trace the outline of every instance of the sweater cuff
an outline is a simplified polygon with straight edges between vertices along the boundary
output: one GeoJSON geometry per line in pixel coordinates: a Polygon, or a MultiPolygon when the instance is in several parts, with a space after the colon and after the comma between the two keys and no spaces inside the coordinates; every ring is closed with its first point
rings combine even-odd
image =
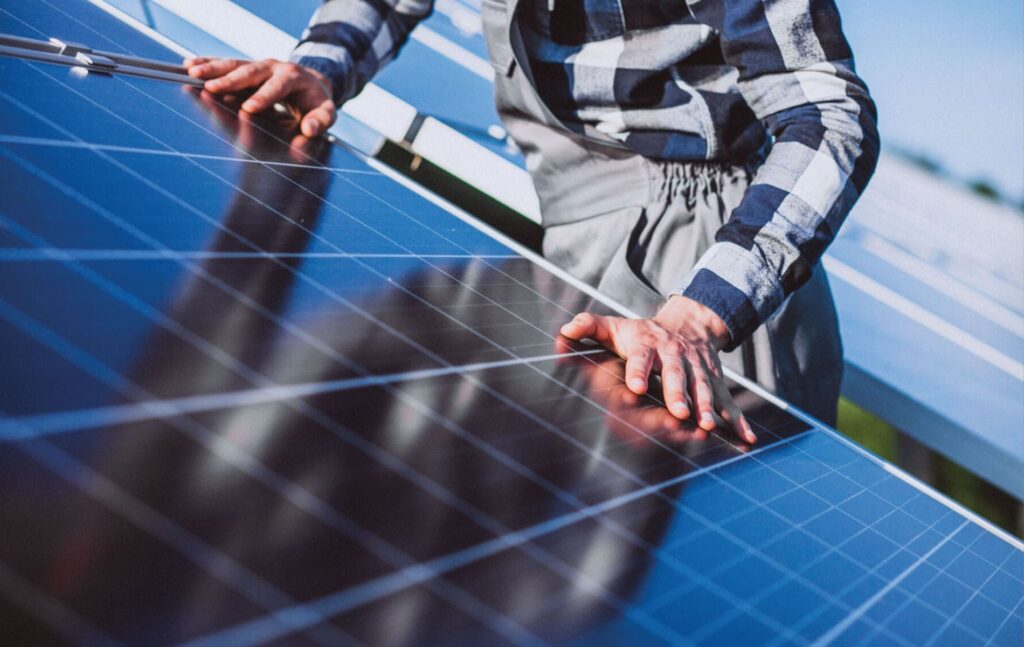
{"type": "Polygon", "coordinates": [[[704,254],[680,290],[681,294],[698,302],[715,312],[723,321],[730,332],[731,340],[723,350],[730,351],[736,348],[745,340],[771,315],[784,299],[781,283],[757,253],[732,243],[722,242],[714,245],[704,254]]]}

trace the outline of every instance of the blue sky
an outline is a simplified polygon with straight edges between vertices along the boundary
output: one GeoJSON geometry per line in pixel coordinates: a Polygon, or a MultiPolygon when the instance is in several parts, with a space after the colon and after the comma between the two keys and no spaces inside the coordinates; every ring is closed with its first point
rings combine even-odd
{"type": "Polygon", "coordinates": [[[1024,4],[1019,0],[842,0],[838,0],[846,33],[854,49],[859,73],[867,81],[880,108],[880,127],[885,143],[927,154],[959,177],[987,179],[1017,201],[1024,199],[1024,4]]]}

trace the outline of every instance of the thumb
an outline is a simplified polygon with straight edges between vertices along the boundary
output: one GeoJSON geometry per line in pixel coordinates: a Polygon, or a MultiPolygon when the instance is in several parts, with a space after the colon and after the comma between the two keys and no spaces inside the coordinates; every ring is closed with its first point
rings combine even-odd
{"type": "Polygon", "coordinates": [[[561,327],[560,333],[566,337],[576,340],[580,340],[588,338],[593,339],[609,349],[618,352],[618,347],[616,335],[615,317],[607,317],[585,312],[577,315],[569,322],[561,327]]]}
{"type": "Polygon", "coordinates": [[[579,313],[571,321],[563,325],[560,329],[560,333],[566,337],[576,340],[581,340],[587,338],[595,338],[600,326],[599,317],[590,313],[579,313]]]}
{"type": "Polygon", "coordinates": [[[303,134],[308,137],[312,138],[323,134],[334,123],[336,116],[336,112],[334,108],[333,102],[328,100],[315,109],[309,111],[303,118],[300,127],[303,134]]]}

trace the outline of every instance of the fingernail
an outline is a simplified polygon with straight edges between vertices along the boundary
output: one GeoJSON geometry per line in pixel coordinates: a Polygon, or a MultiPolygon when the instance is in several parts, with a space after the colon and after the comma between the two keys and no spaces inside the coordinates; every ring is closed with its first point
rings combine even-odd
{"type": "Polygon", "coordinates": [[[629,385],[632,389],[636,390],[644,388],[644,381],[638,378],[634,378],[629,381],[629,385]]]}
{"type": "Polygon", "coordinates": [[[310,134],[314,136],[318,134],[320,130],[320,126],[319,122],[314,119],[307,121],[310,134]]]}
{"type": "Polygon", "coordinates": [[[709,423],[714,424],[714,422],[713,418],[710,414],[706,412],[702,414],[701,419],[701,424],[704,424],[709,423]]]}
{"type": "Polygon", "coordinates": [[[247,111],[250,111],[258,109],[259,103],[253,100],[248,100],[242,104],[242,108],[247,111]]]}
{"type": "Polygon", "coordinates": [[[684,403],[677,402],[672,405],[672,410],[677,416],[681,417],[685,417],[688,413],[688,408],[684,403]]]}

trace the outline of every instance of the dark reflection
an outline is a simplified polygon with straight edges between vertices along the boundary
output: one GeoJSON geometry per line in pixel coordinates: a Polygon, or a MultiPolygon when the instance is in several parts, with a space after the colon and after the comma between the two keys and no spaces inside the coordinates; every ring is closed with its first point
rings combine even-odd
{"type": "Polygon", "coordinates": [[[211,122],[218,126],[222,135],[251,157],[263,161],[275,163],[290,162],[315,166],[329,166],[328,162],[331,152],[331,146],[325,138],[309,139],[299,132],[300,113],[292,107],[285,104],[278,104],[263,114],[255,115],[239,110],[240,105],[251,93],[219,96],[187,86],[182,86],[181,91],[192,96],[211,118],[211,122]]]}
{"type": "MultiPolygon", "coordinates": [[[[574,355],[591,347],[564,347],[551,335],[572,312],[600,307],[525,259],[302,258],[327,215],[322,203],[333,175],[297,160],[326,162],[330,152],[322,143],[266,136],[269,122],[242,120],[202,96],[224,129],[259,159],[283,164],[241,163],[237,191],[205,256],[181,268],[178,286],[163,308],[168,324],[155,330],[128,375],[133,399],[228,394],[223,400],[183,403],[189,414],[85,431],[23,444],[25,453],[56,472],[83,474],[72,489],[8,452],[1,452],[0,561],[19,572],[10,580],[59,601],[85,628],[133,643],[157,644],[204,636],[286,607],[368,584],[411,565],[439,559],[666,481],[743,451],[674,420],[653,398],[633,396],[621,383],[622,362],[606,355],[574,355]],[[314,385],[349,379],[337,388],[304,390],[302,397],[260,396],[275,385],[314,385]],[[445,374],[445,365],[506,362],[497,366],[445,374]],[[523,363],[514,360],[556,353],[564,357],[523,363]],[[381,383],[351,382],[372,375],[393,375],[381,383]],[[427,370],[411,378],[394,375],[427,370]]],[[[265,636],[331,644],[345,640],[387,645],[454,643],[483,644],[526,639],[568,641],[620,616],[656,563],[653,555],[673,521],[682,482],[539,536],[534,541],[450,564],[438,578],[389,589],[335,609],[329,621],[265,636]]],[[[797,431],[800,426],[747,392],[738,394],[766,443],[797,431]]],[[[97,271],[126,282],[134,266],[97,264],[97,271]]],[[[66,630],[69,615],[39,613],[66,630]]],[[[26,620],[25,639],[41,638],[26,620]]]]}
{"type": "MultiPolygon", "coordinates": [[[[331,146],[323,139],[310,140],[297,133],[297,123],[291,115],[250,116],[227,108],[212,95],[184,86],[181,91],[195,95],[225,136],[251,157],[271,164],[242,163],[237,189],[221,220],[222,228],[209,243],[210,259],[195,262],[195,270],[181,272],[184,278],[166,312],[169,318],[245,366],[258,368],[274,350],[266,341],[274,338],[278,325],[268,316],[260,316],[258,309],[279,314],[295,282],[302,255],[322,216],[324,197],[332,176],[321,167],[329,165],[331,146]],[[274,256],[269,260],[246,263],[230,262],[231,255],[244,255],[262,251],[274,256]]],[[[227,369],[174,332],[158,329],[157,335],[143,350],[136,370],[137,380],[149,393],[162,397],[190,392],[213,392],[250,386],[246,376],[227,369]]],[[[238,103],[234,97],[227,97],[228,103],[238,103]]]]}

